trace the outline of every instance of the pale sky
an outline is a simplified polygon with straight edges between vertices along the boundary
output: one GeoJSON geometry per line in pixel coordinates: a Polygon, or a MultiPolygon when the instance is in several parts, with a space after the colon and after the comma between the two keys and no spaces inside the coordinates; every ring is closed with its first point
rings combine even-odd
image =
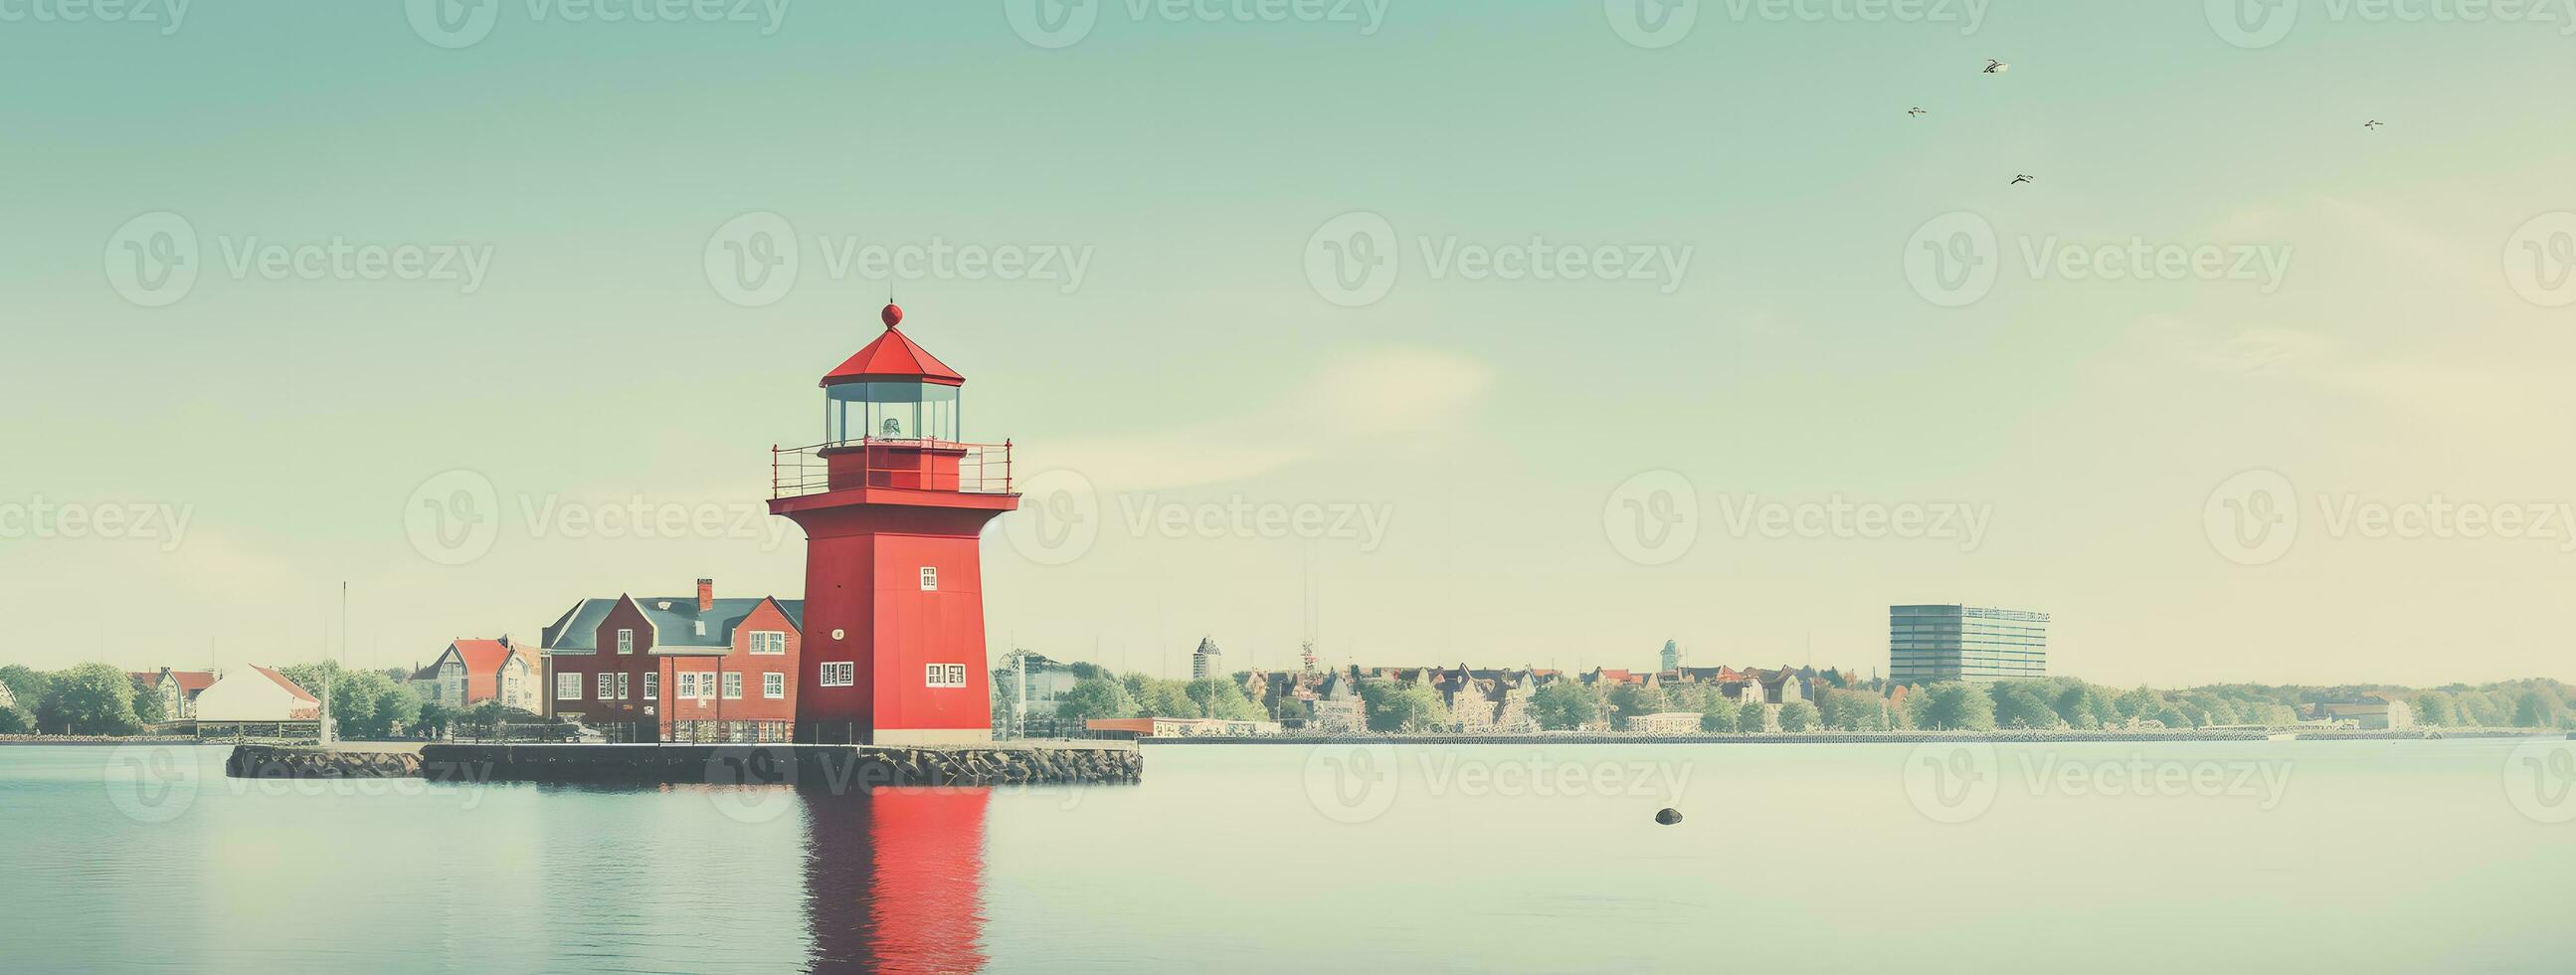
{"type": "Polygon", "coordinates": [[[1962,601],[2052,612],[2052,671],[2112,683],[2576,680],[2559,608],[2576,577],[2575,190],[2570,22],[2396,21],[2311,1],[2252,28],[2214,23],[2201,4],[1934,3],[1936,22],[1863,4],[1488,3],[751,5],[746,21],[638,21],[659,4],[488,4],[444,22],[432,4],[151,4],[143,22],[0,15],[0,318],[10,338],[0,363],[0,605],[14,621],[0,663],[291,663],[319,655],[349,581],[353,663],[408,666],[462,635],[529,637],[582,596],[684,594],[704,574],[729,595],[800,595],[802,536],[766,514],[769,446],[821,440],[818,377],[875,335],[890,276],[913,337],[965,374],[966,438],[1014,442],[1028,505],[986,535],[987,614],[995,655],[1011,645],[1174,676],[1204,634],[1244,665],[1290,666],[1309,613],[1329,663],[1648,667],[1668,637],[1701,664],[1885,667],[1888,604],[1962,601]],[[457,489],[495,504],[484,538],[422,530],[457,489]],[[706,522],[648,538],[623,517],[636,500],[706,522]]]}

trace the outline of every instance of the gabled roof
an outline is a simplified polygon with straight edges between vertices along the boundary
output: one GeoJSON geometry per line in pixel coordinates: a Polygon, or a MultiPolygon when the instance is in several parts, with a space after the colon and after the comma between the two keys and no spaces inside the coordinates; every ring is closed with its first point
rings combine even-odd
{"type": "Polygon", "coordinates": [[[963,377],[938,360],[894,326],[889,325],[880,336],[822,379],[821,385],[830,386],[863,381],[911,381],[962,386],[963,377]]]}
{"type": "Polygon", "coordinates": [[[702,614],[696,596],[591,598],[583,600],[543,631],[543,650],[552,653],[597,653],[597,629],[621,602],[631,602],[654,629],[651,653],[702,654],[731,651],[735,632],[763,603],[775,604],[793,629],[802,632],[804,600],[778,600],[767,596],[752,598],[718,598],[702,614]],[[706,633],[698,633],[700,622],[706,623],[706,633]]]}
{"type": "MultiPolygon", "coordinates": [[[[317,709],[320,703],[318,698],[278,672],[258,665],[250,665],[251,669],[264,676],[286,690],[300,702],[314,705],[317,709]]],[[[304,715],[310,717],[316,715],[304,715]]]]}

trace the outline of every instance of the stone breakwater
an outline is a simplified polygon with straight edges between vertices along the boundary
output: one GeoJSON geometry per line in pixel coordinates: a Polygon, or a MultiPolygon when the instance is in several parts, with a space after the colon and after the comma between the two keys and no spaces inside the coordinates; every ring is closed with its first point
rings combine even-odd
{"type": "Polygon", "coordinates": [[[226,760],[226,776],[238,778],[307,779],[362,778],[405,778],[421,776],[423,768],[422,755],[408,752],[375,752],[332,750],[319,748],[258,745],[237,745],[226,760]]]}
{"type": "Polygon", "coordinates": [[[962,747],[894,747],[769,744],[753,745],[683,745],[427,744],[415,754],[251,745],[236,746],[226,765],[227,775],[243,778],[371,778],[416,777],[443,783],[505,782],[623,784],[785,785],[839,791],[885,786],[979,786],[1025,784],[1115,784],[1141,781],[1142,753],[1127,743],[1047,743],[962,747]]]}

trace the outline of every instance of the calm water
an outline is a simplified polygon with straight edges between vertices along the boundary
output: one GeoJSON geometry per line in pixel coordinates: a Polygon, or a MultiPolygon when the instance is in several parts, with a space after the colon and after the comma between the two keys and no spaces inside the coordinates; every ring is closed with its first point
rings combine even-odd
{"type": "Polygon", "coordinates": [[[2576,763],[2566,742],[2295,742],[2051,746],[1433,746],[1393,749],[1149,746],[1143,786],[902,792],[850,797],[719,786],[608,792],[555,787],[237,782],[220,777],[221,750],[0,747],[0,967],[13,971],[777,971],[814,970],[1666,971],[1749,970],[2068,971],[2567,970],[2569,894],[2576,889],[2576,763]],[[1668,804],[1688,817],[1670,828],[1651,821],[1668,804]]]}

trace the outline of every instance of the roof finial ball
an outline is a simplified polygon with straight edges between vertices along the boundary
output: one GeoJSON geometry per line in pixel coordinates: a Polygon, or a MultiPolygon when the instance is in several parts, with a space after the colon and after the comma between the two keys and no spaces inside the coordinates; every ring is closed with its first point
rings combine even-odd
{"type": "Polygon", "coordinates": [[[901,307],[890,302],[881,311],[881,319],[887,329],[891,330],[897,327],[902,320],[904,314],[901,307]]]}

